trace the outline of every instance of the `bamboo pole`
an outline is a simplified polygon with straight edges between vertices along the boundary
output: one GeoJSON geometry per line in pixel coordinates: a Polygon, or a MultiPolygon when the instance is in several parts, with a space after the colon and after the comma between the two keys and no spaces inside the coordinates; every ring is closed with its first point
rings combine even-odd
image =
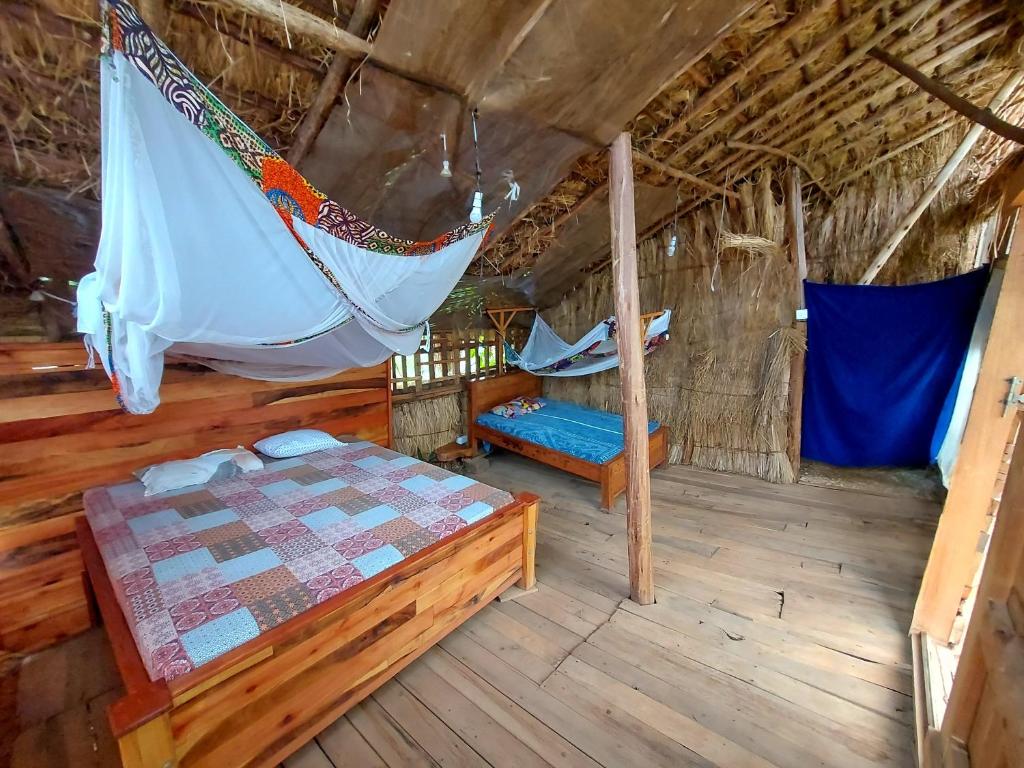
{"type": "Polygon", "coordinates": [[[641,605],[652,604],[655,599],[653,575],[648,421],[640,318],[633,182],[630,134],[621,132],[612,145],[610,167],[610,203],[614,293],[620,361],[619,368],[623,403],[626,480],[626,511],[628,564],[631,599],[641,605]]]}
{"type": "MultiPolygon", "coordinates": [[[[969,131],[930,185],[926,188],[916,204],[899,223],[859,280],[858,284],[865,285],[870,284],[886,264],[920,217],[954,174],[986,130],[984,126],[976,123],[969,131]]],[[[994,112],[998,111],[1024,79],[1024,71],[1016,70],[1007,79],[989,103],[988,109],[994,112]]]]}

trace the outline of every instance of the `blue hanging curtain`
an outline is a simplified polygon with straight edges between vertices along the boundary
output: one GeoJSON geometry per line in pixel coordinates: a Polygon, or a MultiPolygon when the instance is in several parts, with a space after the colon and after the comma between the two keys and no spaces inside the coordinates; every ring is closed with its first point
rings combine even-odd
{"type": "Polygon", "coordinates": [[[803,408],[802,456],[840,466],[925,466],[931,462],[949,424],[952,400],[988,276],[987,268],[933,283],[897,287],[879,286],[805,284],[808,313],[808,341],[803,408]]]}

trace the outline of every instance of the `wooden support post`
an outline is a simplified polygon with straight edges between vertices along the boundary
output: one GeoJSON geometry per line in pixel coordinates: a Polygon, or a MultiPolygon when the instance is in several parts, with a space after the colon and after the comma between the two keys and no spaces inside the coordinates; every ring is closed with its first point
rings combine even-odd
{"type": "Polygon", "coordinates": [[[611,147],[610,166],[610,194],[612,265],[623,406],[626,473],[626,512],[630,598],[643,606],[655,602],[653,575],[648,421],[640,322],[633,179],[630,135],[624,132],[617,137],[611,147]]]}
{"type": "MultiPolygon", "coordinates": [[[[1024,375],[1024,346],[1020,341],[1020,330],[1024,325],[1024,228],[1019,227],[1014,234],[996,307],[961,445],[916,604],[912,629],[929,633],[937,642],[948,643],[965,587],[971,583],[978,560],[977,543],[984,530],[1005,448],[1019,417],[1015,409],[1005,407],[1011,377],[1024,375]]],[[[1024,189],[1009,197],[1018,206],[1024,204],[1024,189]]]]}
{"type": "Polygon", "coordinates": [[[531,501],[524,509],[523,516],[524,529],[523,534],[523,548],[522,577],[517,584],[521,589],[530,590],[536,586],[535,560],[536,538],[539,504],[539,497],[533,494],[520,494],[517,499],[531,501]]]}
{"type": "MultiPolygon", "coordinates": [[[[885,265],[917,221],[960,166],[985,131],[984,126],[975,124],[969,131],[930,185],[925,190],[917,203],[898,224],[895,230],[880,250],[858,282],[862,285],[870,284],[885,265]]],[[[1024,79],[1024,73],[1016,69],[1007,79],[991,100],[988,109],[994,113],[1004,104],[1024,79]]]]}
{"type": "MultiPolygon", "coordinates": [[[[799,167],[792,167],[788,176],[787,212],[790,254],[796,267],[795,303],[798,311],[805,309],[804,281],[807,276],[801,175],[799,167]]],[[[800,460],[801,454],[802,408],[805,367],[805,350],[803,342],[790,359],[790,370],[788,404],[789,410],[789,429],[787,445],[787,453],[792,469],[795,483],[799,481],[800,460]]],[[[806,341],[806,326],[800,321],[795,322],[802,341],[806,341]]]]}

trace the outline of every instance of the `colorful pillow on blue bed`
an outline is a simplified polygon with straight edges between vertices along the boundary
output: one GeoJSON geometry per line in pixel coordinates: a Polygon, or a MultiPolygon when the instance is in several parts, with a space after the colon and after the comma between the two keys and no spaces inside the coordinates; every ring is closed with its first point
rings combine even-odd
{"type": "Polygon", "coordinates": [[[506,418],[512,418],[537,411],[542,408],[546,404],[543,399],[526,397],[514,399],[496,406],[490,410],[491,413],[506,418]]]}

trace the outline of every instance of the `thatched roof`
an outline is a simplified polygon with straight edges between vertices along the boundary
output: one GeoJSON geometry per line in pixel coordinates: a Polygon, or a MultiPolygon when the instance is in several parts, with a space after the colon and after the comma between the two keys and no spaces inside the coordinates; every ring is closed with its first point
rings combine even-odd
{"type": "MultiPolygon", "coordinates": [[[[638,232],[649,233],[708,200],[735,200],[734,187],[764,164],[797,163],[806,170],[807,195],[827,198],[886,164],[930,150],[934,140],[964,132],[966,121],[870,56],[875,45],[894,53],[977,103],[985,103],[1016,60],[1023,12],[1014,0],[656,0],[618,5],[592,0],[359,2],[360,12],[373,11],[363,40],[345,42],[355,54],[315,142],[299,169],[340,203],[402,236],[429,237],[463,219],[474,182],[468,110],[479,105],[484,191],[494,205],[508,188],[501,174],[510,169],[524,190],[520,202],[502,206],[497,239],[471,273],[508,276],[538,301],[551,303],[607,260],[607,215],[602,204],[608,168],[603,148],[625,125],[632,131],[638,155],[638,232]],[[446,135],[455,173],[451,180],[440,176],[440,132],[446,135]]],[[[81,218],[95,217],[87,199],[99,197],[98,9],[96,0],[9,0],[0,7],[0,105],[6,134],[0,137],[0,172],[7,182],[0,209],[15,232],[24,225],[5,204],[13,185],[43,185],[73,194],[59,206],[82,204],[81,218]]],[[[290,148],[339,48],[330,31],[349,27],[357,0],[292,0],[282,5],[323,26],[287,24],[265,11],[280,5],[269,0],[143,0],[143,10],[177,54],[259,133],[282,152],[290,148]]],[[[975,153],[978,182],[1006,151],[1006,142],[989,141],[975,153]]],[[[33,251],[19,269],[3,268],[8,283],[40,273],[33,251]]],[[[65,271],[80,274],[86,267],[76,255],[65,271]]],[[[1010,113],[1023,109],[1017,96],[1010,113]]]]}

